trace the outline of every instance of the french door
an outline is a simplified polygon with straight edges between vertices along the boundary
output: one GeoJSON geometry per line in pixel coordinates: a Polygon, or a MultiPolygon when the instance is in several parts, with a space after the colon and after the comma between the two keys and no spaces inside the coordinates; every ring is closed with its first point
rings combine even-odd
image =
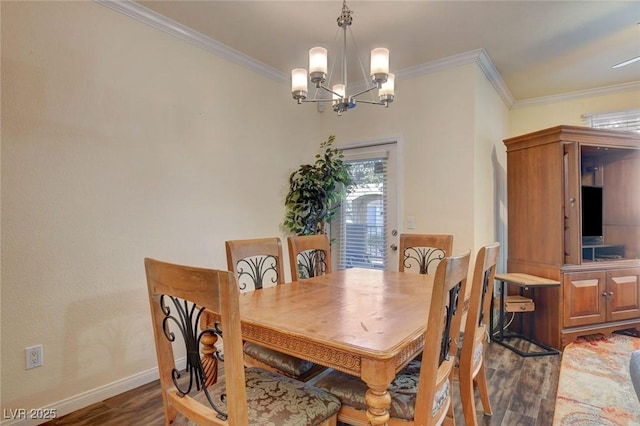
{"type": "Polygon", "coordinates": [[[336,269],[344,269],[354,267],[376,269],[397,270],[398,261],[397,244],[398,240],[397,221],[397,192],[397,144],[388,142],[364,146],[342,148],[344,155],[344,161],[350,165],[351,173],[356,183],[356,187],[342,203],[330,226],[332,245],[333,263],[336,269]]]}

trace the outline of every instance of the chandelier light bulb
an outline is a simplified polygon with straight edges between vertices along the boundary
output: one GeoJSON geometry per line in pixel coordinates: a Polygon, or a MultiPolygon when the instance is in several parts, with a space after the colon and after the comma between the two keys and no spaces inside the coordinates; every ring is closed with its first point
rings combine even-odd
{"type": "Polygon", "coordinates": [[[382,73],[388,74],[389,70],[389,50],[385,48],[376,48],[371,51],[371,74],[382,73]]]}
{"type": "Polygon", "coordinates": [[[320,47],[314,47],[309,50],[309,75],[311,83],[317,84],[325,81],[327,73],[327,49],[320,47]]]}
{"type": "Polygon", "coordinates": [[[385,82],[389,71],[389,50],[385,48],[376,48],[371,51],[370,75],[373,81],[377,83],[378,85],[385,82]]]}
{"type": "Polygon", "coordinates": [[[307,72],[304,68],[296,68],[291,71],[291,89],[294,99],[306,99],[308,91],[307,72]]]}
{"type": "Polygon", "coordinates": [[[338,101],[343,98],[345,97],[345,85],[343,84],[337,84],[332,87],[333,94],[333,99],[334,101],[338,101]]]}

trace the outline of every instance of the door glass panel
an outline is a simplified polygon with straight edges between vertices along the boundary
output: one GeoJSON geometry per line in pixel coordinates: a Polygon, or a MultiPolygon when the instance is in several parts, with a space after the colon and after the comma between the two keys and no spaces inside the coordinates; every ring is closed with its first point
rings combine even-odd
{"type": "Polygon", "coordinates": [[[390,160],[396,145],[388,145],[344,150],[345,162],[351,165],[351,172],[357,186],[342,203],[339,210],[331,224],[332,250],[336,269],[343,269],[355,267],[374,269],[389,269],[390,264],[398,260],[391,260],[389,246],[397,237],[391,236],[390,229],[395,227],[395,205],[389,202],[391,192],[395,204],[395,188],[389,183],[396,178],[390,179],[389,169],[394,173],[395,167],[390,167],[390,160]]]}

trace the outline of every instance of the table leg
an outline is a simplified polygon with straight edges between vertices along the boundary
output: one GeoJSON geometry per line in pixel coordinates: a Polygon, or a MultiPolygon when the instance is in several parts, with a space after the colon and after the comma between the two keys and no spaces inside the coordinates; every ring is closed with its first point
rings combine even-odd
{"type": "Polygon", "coordinates": [[[366,392],[365,399],[368,407],[366,415],[370,425],[378,426],[386,425],[389,419],[389,411],[391,403],[391,398],[388,389],[395,377],[395,364],[390,362],[378,362],[367,360],[363,360],[361,367],[361,379],[368,385],[368,391],[366,392]]]}
{"type": "Polygon", "coordinates": [[[366,415],[370,425],[386,425],[389,419],[389,411],[391,399],[386,387],[377,387],[377,389],[370,387],[365,396],[368,407],[367,413],[366,415]]]}
{"type": "Polygon", "coordinates": [[[217,382],[218,374],[218,368],[217,349],[215,345],[217,341],[217,336],[212,333],[205,333],[202,337],[201,341],[202,345],[201,351],[202,355],[201,360],[206,377],[206,386],[209,387],[217,382]]]}
{"type": "MultiPolygon", "coordinates": [[[[206,377],[205,383],[207,387],[211,386],[217,382],[218,374],[218,351],[216,344],[218,337],[214,332],[205,332],[202,336],[200,341],[201,345],[201,361],[206,377]]],[[[215,327],[215,320],[209,312],[206,312],[201,319],[200,326],[201,330],[204,330],[215,327]]]]}

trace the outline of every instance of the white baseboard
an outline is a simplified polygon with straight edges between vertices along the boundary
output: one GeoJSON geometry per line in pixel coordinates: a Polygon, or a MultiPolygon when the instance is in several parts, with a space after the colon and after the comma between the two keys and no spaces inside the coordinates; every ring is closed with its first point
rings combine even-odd
{"type": "MultiPolygon", "coordinates": [[[[158,367],[150,369],[116,381],[82,393],[50,404],[35,410],[30,410],[44,413],[51,413],[54,409],[57,418],[133,389],[146,384],[159,378],[158,367]]],[[[36,426],[50,419],[28,419],[29,409],[24,413],[20,413],[3,408],[2,419],[0,426],[36,426]]],[[[178,368],[183,369],[186,364],[186,357],[175,361],[178,368]]]]}

